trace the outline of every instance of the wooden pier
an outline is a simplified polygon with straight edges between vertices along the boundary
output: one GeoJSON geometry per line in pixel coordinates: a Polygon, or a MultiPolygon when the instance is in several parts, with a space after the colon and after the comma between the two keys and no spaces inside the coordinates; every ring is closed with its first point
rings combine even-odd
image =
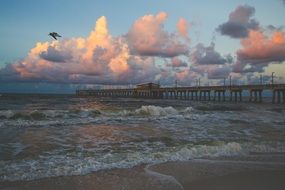
{"type": "Polygon", "coordinates": [[[285,84],[277,84],[255,85],[245,85],[211,86],[203,86],[181,87],[160,87],[160,85],[153,83],[147,83],[145,84],[141,84],[136,86],[136,88],[114,89],[91,89],[77,90],[76,93],[77,96],[83,96],[106,97],[118,97],[159,99],[178,99],[202,101],[225,101],[240,102],[245,101],[243,97],[243,92],[247,91],[249,95],[248,102],[263,102],[263,94],[265,90],[271,91],[272,95],[272,103],[285,103],[285,84]]]}

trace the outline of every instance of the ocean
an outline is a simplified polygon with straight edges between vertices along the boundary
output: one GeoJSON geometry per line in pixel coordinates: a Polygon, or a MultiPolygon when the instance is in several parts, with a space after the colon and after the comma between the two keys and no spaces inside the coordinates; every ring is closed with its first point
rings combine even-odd
{"type": "Polygon", "coordinates": [[[63,176],[80,176],[99,171],[126,168],[131,168],[143,165],[163,164],[168,162],[185,161],[200,159],[216,159],[228,157],[233,159],[254,154],[276,155],[285,153],[285,104],[280,105],[268,103],[256,104],[252,103],[206,102],[175,100],[116,98],[77,97],[73,95],[5,95],[0,96],[0,182],[26,181],[63,176]]]}

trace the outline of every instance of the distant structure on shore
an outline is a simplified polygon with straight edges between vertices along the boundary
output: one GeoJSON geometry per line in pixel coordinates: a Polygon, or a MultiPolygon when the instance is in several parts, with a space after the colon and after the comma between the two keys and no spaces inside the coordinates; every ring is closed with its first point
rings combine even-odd
{"type": "Polygon", "coordinates": [[[182,99],[186,100],[207,101],[225,101],[242,102],[243,100],[242,91],[249,91],[249,102],[263,102],[263,90],[270,90],[272,93],[272,103],[285,103],[285,84],[280,84],[240,85],[209,86],[176,87],[160,87],[160,85],[155,83],[145,83],[143,84],[138,84],[135,88],[115,89],[93,89],[77,90],[76,93],[77,96],[84,96],[107,97],[146,98],[153,99],[182,99]],[[227,98],[226,93],[230,94],[227,98]]]}

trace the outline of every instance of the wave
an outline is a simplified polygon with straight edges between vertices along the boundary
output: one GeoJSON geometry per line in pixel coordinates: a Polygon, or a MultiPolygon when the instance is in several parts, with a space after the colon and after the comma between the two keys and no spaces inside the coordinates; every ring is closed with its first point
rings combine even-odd
{"type": "Polygon", "coordinates": [[[202,111],[243,111],[248,109],[244,106],[242,105],[218,105],[214,104],[212,105],[200,105],[195,107],[195,109],[202,111]]]}
{"type": "Polygon", "coordinates": [[[5,119],[16,119],[33,120],[37,120],[44,119],[47,115],[42,112],[36,110],[30,111],[16,111],[8,110],[6,111],[0,111],[0,118],[5,119]]]}
{"type": "Polygon", "coordinates": [[[246,155],[253,151],[264,152],[280,152],[285,153],[285,144],[275,145],[269,145],[261,144],[263,145],[242,144],[234,142],[225,143],[220,141],[217,145],[186,145],[161,151],[153,149],[152,151],[138,152],[107,153],[99,157],[93,156],[87,156],[83,157],[84,154],[79,153],[76,155],[65,155],[41,156],[36,160],[22,160],[17,162],[9,161],[4,161],[0,162],[1,171],[0,172],[0,181],[32,180],[41,178],[61,176],[80,175],[84,175],[91,172],[101,170],[119,168],[129,168],[143,164],[155,164],[173,161],[185,161],[193,159],[206,158],[212,158],[224,156],[229,156],[246,155]]]}
{"type": "Polygon", "coordinates": [[[140,108],[132,110],[123,110],[119,111],[111,110],[107,110],[103,111],[98,109],[84,109],[62,110],[29,110],[25,111],[19,110],[0,110],[0,119],[19,120],[45,120],[61,118],[68,119],[78,118],[97,117],[99,116],[113,118],[122,116],[151,117],[175,116],[184,115],[190,115],[193,111],[193,107],[188,107],[182,110],[178,110],[170,106],[168,107],[164,107],[149,105],[145,106],[141,106],[140,108]]]}
{"type": "Polygon", "coordinates": [[[192,113],[193,109],[192,107],[188,107],[182,110],[178,110],[170,106],[166,107],[155,106],[151,105],[146,105],[148,106],[141,106],[141,108],[133,110],[124,110],[118,113],[121,115],[130,116],[155,116],[155,117],[159,116],[163,116],[180,115],[186,115],[192,113]]]}
{"type": "Polygon", "coordinates": [[[80,110],[74,109],[76,110],[29,110],[25,111],[19,110],[4,110],[0,111],[0,117],[1,119],[20,120],[41,120],[55,118],[65,118],[82,117],[86,117],[100,115],[101,113],[99,110],[95,109],[90,110],[86,109],[78,109],[80,110]]]}

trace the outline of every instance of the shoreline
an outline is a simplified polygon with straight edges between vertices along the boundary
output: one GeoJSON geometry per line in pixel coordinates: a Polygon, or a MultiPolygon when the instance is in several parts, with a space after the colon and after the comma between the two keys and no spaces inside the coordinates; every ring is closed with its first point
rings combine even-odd
{"type": "Polygon", "coordinates": [[[28,181],[0,182],[0,190],[15,190],[42,189],[46,190],[53,189],[63,190],[64,189],[81,189],[88,190],[94,189],[98,190],[133,189],[147,189],[151,190],[158,189],[185,189],[183,190],[192,189],[225,189],[229,190],[248,189],[254,190],[257,189],[283,189],[285,185],[285,162],[281,160],[284,159],[285,155],[273,160],[263,159],[252,161],[226,159],[214,160],[199,159],[184,161],[169,162],[151,165],[142,165],[127,169],[116,169],[93,172],[87,175],[54,177],[28,181]]]}

